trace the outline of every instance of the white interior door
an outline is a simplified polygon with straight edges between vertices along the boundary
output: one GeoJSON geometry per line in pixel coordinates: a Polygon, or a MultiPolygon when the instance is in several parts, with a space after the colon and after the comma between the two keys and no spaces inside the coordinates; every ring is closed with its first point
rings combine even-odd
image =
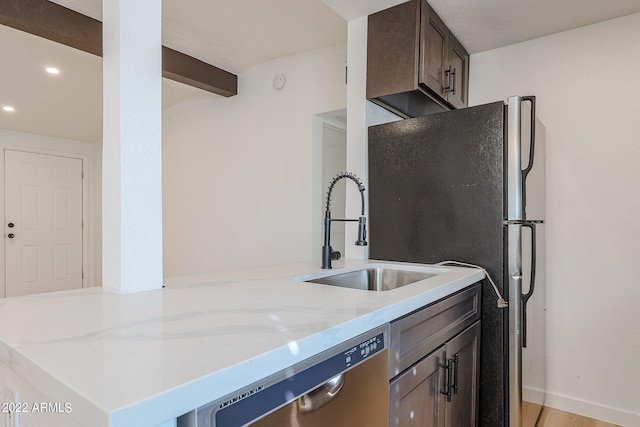
{"type": "Polygon", "coordinates": [[[82,288],[83,244],[82,159],[10,150],[5,150],[5,285],[6,297],[82,288]]]}

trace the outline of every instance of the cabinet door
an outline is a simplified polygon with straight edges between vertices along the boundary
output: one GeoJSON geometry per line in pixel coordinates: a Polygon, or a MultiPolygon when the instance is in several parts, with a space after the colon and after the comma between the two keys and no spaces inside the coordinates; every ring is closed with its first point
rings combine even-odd
{"type": "Polygon", "coordinates": [[[444,426],[446,396],[442,392],[445,387],[445,347],[441,347],[401,375],[390,384],[390,399],[389,426],[404,427],[427,427],[444,426]]]}
{"type": "Polygon", "coordinates": [[[420,63],[419,82],[429,88],[436,94],[444,98],[446,97],[445,90],[447,83],[444,70],[448,67],[449,31],[443,22],[428,4],[425,0],[421,0],[421,28],[420,63]]]}
{"type": "MultiPolygon", "coordinates": [[[[448,58],[450,70],[454,73],[451,77],[451,86],[447,90],[447,101],[456,108],[465,108],[468,104],[468,88],[469,54],[454,36],[450,33],[448,58]]],[[[445,83],[448,84],[449,79],[446,79],[445,83]]]]}
{"type": "Polygon", "coordinates": [[[454,363],[451,384],[453,396],[446,408],[446,427],[472,427],[478,425],[478,405],[479,371],[480,327],[480,320],[447,343],[447,358],[454,363]]]}
{"type": "Polygon", "coordinates": [[[418,50],[420,38],[419,17],[419,0],[413,0],[368,16],[367,55],[367,84],[366,95],[368,99],[372,99],[414,90],[417,84],[418,76],[418,50]]]}

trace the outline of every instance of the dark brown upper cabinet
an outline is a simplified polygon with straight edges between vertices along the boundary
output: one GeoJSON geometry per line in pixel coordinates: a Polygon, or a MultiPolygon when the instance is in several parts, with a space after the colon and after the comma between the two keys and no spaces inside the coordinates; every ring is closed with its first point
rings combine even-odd
{"type": "Polygon", "coordinates": [[[413,0],[368,16],[367,86],[367,99],[372,101],[404,117],[414,117],[457,108],[465,108],[468,104],[469,54],[459,42],[425,0],[413,0]]]}

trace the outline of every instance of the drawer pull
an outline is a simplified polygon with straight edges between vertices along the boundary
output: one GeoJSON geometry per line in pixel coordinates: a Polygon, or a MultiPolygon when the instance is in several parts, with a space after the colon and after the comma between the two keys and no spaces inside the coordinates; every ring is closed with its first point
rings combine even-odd
{"type": "Polygon", "coordinates": [[[451,360],[451,362],[453,366],[453,383],[452,388],[453,394],[458,394],[458,366],[459,364],[458,355],[457,352],[451,360]]]}
{"type": "Polygon", "coordinates": [[[445,381],[445,390],[441,391],[441,394],[447,395],[447,402],[451,402],[452,394],[452,384],[453,364],[452,359],[447,359],[446,364],[440,366],[445,368],[446,372],[445,381]]]}

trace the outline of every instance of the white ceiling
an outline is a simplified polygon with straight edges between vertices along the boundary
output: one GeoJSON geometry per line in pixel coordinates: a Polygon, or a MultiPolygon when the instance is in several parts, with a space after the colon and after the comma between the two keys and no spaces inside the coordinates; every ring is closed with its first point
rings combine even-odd
{"type": "MultiPolygon", "coordinates": [[[[640,0],[635,0],[427,0],[430,4],[459,40],[471,54],[509,45],[635,13],[640,13],[640,0]]],[[[364,16],[394,5],[402,3],[408,0],[322,0],[347,20],[364,16]]]]}
{"type": "MultiPolygon", "coordinates": [[[[162,0],[163,14],[163,44],[231,72],[238,74],[262,62],[312,49],[346,42],[347,25],[344,19],[320,0],[188,0],[162,0]]],[[[95,19],[102,20],[102,0],[53,0],[53,2],[82,13],[95,19]]]]}
{"type": "MultiPolygon", "coordinates": [[[[398,4],[405,0],[189,0],[163,0],[163,44],[229,71],[239,74],[262,62],[312,49],[346,42],[346,21],[398,4]]],[[[0,105],[12,104],[17,110],[11,114],[0,111],[0,128],[48,135],[90,142],[100,140],[102,131],[102,81],[101,58],[5,27],[0,27],[0,105]],[[43,67],[54,64],[63,70],[59,76],[46,75],[43,67]]],[[[626,15],[640,12],[640,0],[428,0],[431,5],[472,54],[626,15]]],[[[163,78],[163,106],[167,107],[192,96],[217,96],[163,78]]],[[[97,19],[101,19],[102,0],[54,0],[59,4],[97,19]]]]}
{"type": "MultiPolygon", "coordinates": [[[[0,129],[32,133],[88,142],[96,142],[102,139],[102,59],[98,57],[24,32],[0,25],[0,106],[10,105],[15,108],[15,112],[7,113],[0,109],[0,129]],[[49,75],[44,69],[53,65],[61,70],[60,75],[49,75]]],[[[173,105],[187,98],[195,96],[217,96],[207,92],[163,78],[163,108],[173,105]]]]}
{"type": "Polygon", "coordinates": [[[471,54],[517,43],[631,14],[640,12],[640,0],[467,0],[428,0],[431,5],[471,54]]]}

